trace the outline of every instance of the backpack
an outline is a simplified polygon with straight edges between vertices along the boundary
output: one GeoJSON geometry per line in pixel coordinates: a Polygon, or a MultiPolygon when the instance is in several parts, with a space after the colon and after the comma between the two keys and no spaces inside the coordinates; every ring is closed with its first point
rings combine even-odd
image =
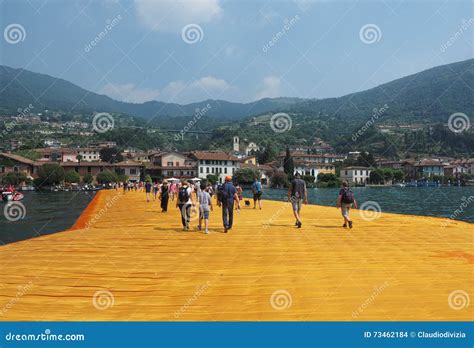
{"type": "Polygon", "coordinates": [[[178,199],[179,203],[184,204],[185,204],[188,202],[189,198],[188,187],[181,187],[178,194],[178,199]]]}
{"type": "Polygon", "coordinates": [[[223,185],[221,185],[218,187],[217,196],[218,201],[224,204],[226,204],[228,199],[228,193],[226,189],[225,191],[225,186],[223,185]]]}
{"type": "Polygon", "coordinates": [[[354,202],[354,195],[353,191],[349,188],[345,188],[342,194],[342,199],[341,199],[343,203],[349,204],[354,202]]]}

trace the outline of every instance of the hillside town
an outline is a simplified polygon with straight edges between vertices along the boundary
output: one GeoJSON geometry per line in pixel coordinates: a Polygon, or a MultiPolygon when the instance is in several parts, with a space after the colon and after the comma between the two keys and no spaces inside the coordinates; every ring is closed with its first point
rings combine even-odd
{"type": "Polygon", "coordinates": [[[324,187],[324,182],[330,187],[340,181],[346,181],[355,186],[405,184],[425,185],[429,182],[437,184],[470,185],[474,174],[474,158],[429,158],[415,159],[409,158],[397,161],[380,158],[368,159],[362,152],[354,151],[344,154],[333,153],[329,145],[319,142],[312,146],[289,145],[287,151],[277,154],[275,159],[266,163],[259,163],[257,153],[262,150],[257,143],[233,136],[232,151],[226,152],[221,150],[209,151],[198,150],[186,152],[170,150],[152,149],[145,151],[130,147],[124,149],[117,153],[117,144],[113,141],[105,141],[78,148],[64,147],[56,141],[45,141],[44,147],[28,150],[29,154],[34,154],[33,159],[29,156],[23,156],[14,151],[0,152],[0,173],[3,184],[15,184],[23,186],[37,178],[41,168],[47,164],[62,167],[65,173],[74,172],[78,175],[69,175],[69,184],[105,184],[112,180],[104,173],[115,173],[121,181],[138,182],[147,177],[153,180],[176,179],[180,180],[185,179],[208,180],[212,182],[222,183],[227,175],[234,175],[239,171],[246,171],[251,175],[260,176],[263,184],[273,187],[285,186],[286,179],[299,172],[309,184],[324,187]]]}

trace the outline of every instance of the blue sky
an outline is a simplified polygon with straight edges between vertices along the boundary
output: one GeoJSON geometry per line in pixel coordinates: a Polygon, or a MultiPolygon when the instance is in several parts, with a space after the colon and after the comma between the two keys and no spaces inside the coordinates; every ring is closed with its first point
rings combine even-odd
{"type": "Polygon", "coordinates": [[[299,0],[277,1],[230,1],[208,0],[193,1],[109,0],[100,1],[46,0],[0,0],[0,24],[3,34],[0,46],[0,63],[63,78],[89,90],[128,102],[142,102],[150,100],[185,103],[209,99],[249,102],[260,98],[281,96],[322,98],[335,97],[369,88],[431,67],[473,58],[474,19],[473,6],[470,1],[319,1],[299,0]],[[6,41],[7,27],[12,24],[19,25],[24,29],[19,42],[6,41]],[[187,26],[192,31],[182,31],[187,26]],[[450,40],[449,47],[442,47],[450,40]],[[95,40],[95,46],[87,46],[95,40]]]}

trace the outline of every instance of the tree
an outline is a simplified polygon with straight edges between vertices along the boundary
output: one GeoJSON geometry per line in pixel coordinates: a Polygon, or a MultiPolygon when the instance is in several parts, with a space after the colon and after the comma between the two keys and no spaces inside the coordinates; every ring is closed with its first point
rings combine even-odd
{"type": "Polygon", "coordinates": [[[393,169],[389,168],[383,168],[383,171],[384,183],[386,183],[392,180],[394,175],[393,174],[393,169]]]}
{"type": "Polygon", "coordinates": [[[152,180],[151,176],[147,174],[145,177],[145,180],[143,181],[148,182],[152,182],[152,180]]]}
{"type": "Polygon", "coordinates": [[[375,167],[376,166],[376,162],[374,157],[371,153],[367,152],[362,152],[357,159],[356,163],[354,164],[357,166],[371,167],[375,167]]]}
{"type": "Polygon", "coordinates": [[[47,186],[59,184],[64,180],[65,174],[64,168],[57,164],[53,164],[47,163],[39,167],[38,172],[38,180],[35,182],[39,183],[39,186],[47,186]]]}
{"type": "Polygon", "coordinates": [[[315,178],[314,176],[310,175],[305,175],[304,174],[303,179],[307,184],[314,184],[315,178]]]}
{"type": "Polygon", "coordinates": [[[291,156],[291,154],[289,149],[287,146],[283,165],[284,171],[287,175],[292,177],[294,174],[294,164],[293,159],[291,156]]]}
{"type": "Polygon", "coordinates": [[[83,156],[79,154],[76,156],[76,159],[78,160],[79,166],[83,158],[83,156]]]}
{"type": "Polygon", "coordinates": [[[84,184],[91,184],[93,181],[93,176],[90,174],[86,174],[83,178],[82,180],[84,184]]]}
{"type": "Polygon", "coordinates": [[[270,183],[272,188],[288,187],[288,176],[285,172],[281,171],[274,171],[271,176],[270,183]]]}
{"type": "Polygon", "coordinates": [[[273,146],[269,145],[268,146],[267,145],[263,151],[261,151],[257,152],[257,157],[258,163],[267,163],[273,161],[276,157],[276,153],[273,146]]]}
{"type": "Polygon", "coordinates": [[[102,184],[106,184],[114,182],[118,182],[118,177],[116,173],[111,171],[106,170],[98,174],[97,174],[96,178],[98,183],[102,184]]]}
{"type": "Polygon", "coordinates": [[[107,148],[102,148],[99,152],[99,153],[101,160],[106,162],[113,163],[117,163],[123,161],[124,159],[122,155],[120,150],[116,148],[112,148],[106,147],[107,148]]]}
{"type": "Polygon", "coordinates": [[[375,184],[379,184],[383,182],[384,182],[384,171],[380,168],[378,168],[370,172],[370,181],[375,184]]]}
{"type": "Polygon", "coordinates": [[[214,174],[208,174],[206,177],[207,180],[213,185],[218,182],[218,176],[214,174]]]}
{"type": "Polygon", "coordinates": [[[251,184],[253,183],[255,178],[260,178],[261,176],[259,171],[255,169],[249,168],[241,168],[234,173],[233,178],[235,182],[242,184],[251,184]]]}
{"type": "Polygon", "coordinates": [[[393,179],[397,181],[403,181],[405,179],[405,175],[403,171],[399,169],[393,172],[393,179]]]}
{"type": "Polygon", "coordinates": [[[26,182],[28,179],[26,175],[24,173],[20,172],[14,173],[16,172],[11,172],[6,174],[1,177],[1,181],[3,184],[12,185],[16,186],[23,182],[26,182]]]}
{"type": "Polygon", "coordinates": [[[76,171],[72,170],[65,172],[65,179],[64,177],[65,182],[70,183],[79,183],[80,181],[80,176],[76,171]]]}

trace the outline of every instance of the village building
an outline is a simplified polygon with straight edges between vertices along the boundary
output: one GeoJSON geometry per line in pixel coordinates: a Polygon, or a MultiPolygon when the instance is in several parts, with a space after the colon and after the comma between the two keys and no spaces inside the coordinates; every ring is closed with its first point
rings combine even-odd
{"type": "Polygon", "coordinates": [[[361,185],[369,183],[370,178],[371,168],[359,166],[353,166],[349,167],[345,167],[340,170],[340,178],[342,181],[346,181],[352,184],[361,185]]]}
{"type": "Polygon", "coordinates": [[[197,164],[196,160],[186,154],[170,151],[172,152],[156,152],[149,155],[149,163],[147,163],[147,171],[152,177],[169,178],[194,178],[197,174],[197,164]]]}
{"type": "Polygon", "coordinates": [[[198,177],[204,179],[210,174],[213,174],[217,176],[220,183],[224,182],[225,176],[229,175],[233,175],[240,167],[240,162],[239,158],[221,151],[196,151],[191,153],[191,156],[196,159],[197,165],[198,177]]]}

